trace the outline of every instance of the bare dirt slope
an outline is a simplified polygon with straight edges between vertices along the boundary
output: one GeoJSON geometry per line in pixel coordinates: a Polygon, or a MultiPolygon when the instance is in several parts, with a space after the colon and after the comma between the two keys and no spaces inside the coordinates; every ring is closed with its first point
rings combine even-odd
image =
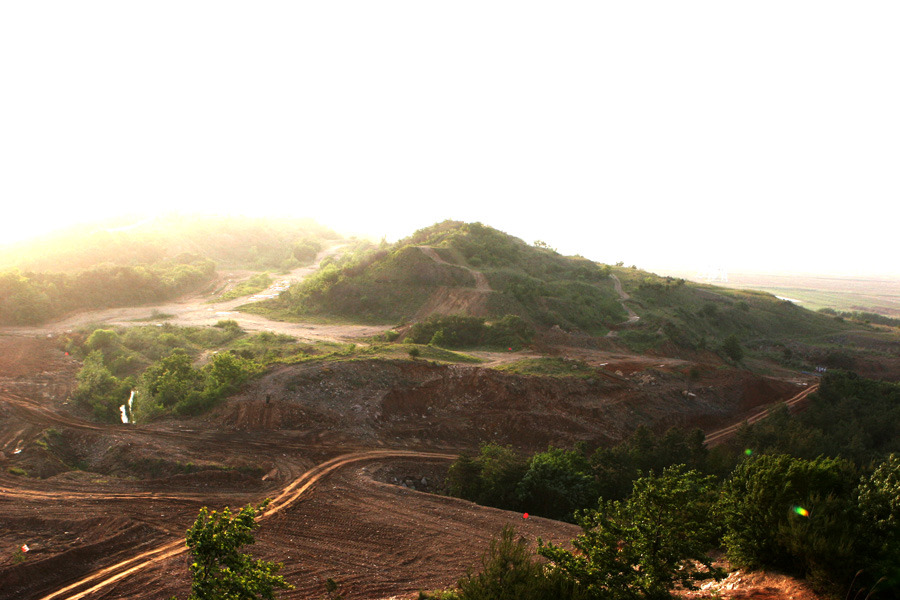
{"type": "MultiPolygon", "coordinates": [[[[256,551],[265,558],[281,561],[297,589],[285,597],[304,598],[320,596],[325,576],[340,581],[348,598],[374,598],[413,594],[418,589],[449,585],[476,563],[488,539],[506,523],[516,523],[526,535],[563,541],[577,533],[570,525],[536,519],[423,493],[372,480],[375,465],[357,463],[336,469],[297,496],[305,475],[338,455],[373,450],[434,450],[446,455],[491,439],[532,450],[592,437],[614,438],[637,423],[676,416],[679,406],[690,416],[701,407],[722,418],[736,408],[792,394],[794,385],[746,377],[711,383],[708,398],[698,386],[696,400],[681,395],[684,379],[675,363],[670,369],[638,370],[602,380],[528,378],[477,367],[442,366],[420,361],[365,361],[284,367],[257,381],[219,409],[200,419],[158,422],[148,426],[100,425],[82,420],[66,399],[77,364],[54,348],[52,339],[0,338],[4,368],[0,398],[0,438],[4,452],[0,465],[0,564],[0,598],[35,599],[72,597],[122,571],[100,572],[148,551],[158,560],[84,597],[165,599],[186,591],[186,567],[179,541],[201,506],[237,506],[273,497],[285,507],[262,522],[256,551]],[[24,555],[15,550],[25,544],[31,549],[24,555]],[[91,581],[65,590],[87,576],[91,581]],[[8,469],[24,468],[29,477],[8,469]]],[[[400,469],[419,482],[427,459],[379,459],[383,469],[400,469]]]]}

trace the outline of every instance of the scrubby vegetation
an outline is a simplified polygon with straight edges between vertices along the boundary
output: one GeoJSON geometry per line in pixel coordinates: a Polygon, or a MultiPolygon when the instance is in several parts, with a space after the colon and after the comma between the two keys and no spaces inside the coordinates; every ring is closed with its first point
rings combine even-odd
{"type": "Polygon", "coordinates": [[[252,276],[246,280],[236,285],[210,302],[220,302],[251,295],[266,290],[272,283],[272,279],[268,272],[263,272],[252,276]]]}
{"type": "MultiPolygon", "coordinates": [[[[139,305],[169,300],[186,292],[201,289],[213,279],[217,267],[284,270],[311,263],[326,241],[339,238],[336,234],[308,220],[272,220],[268,219],[192,217],[164,217],[132,227],[116,227],[111,223],[104,227],[78,228],[45,238],[0,249],[0,325],[34,325],[73,311],[139,305]]],[[[257,292],[264,279],[261,274],[241,290],[243,294],[257,292]]]]}
{"type": "Polygon", "coordinates": [[[75,274],[7,271],[0,274],[0,325],[34,325],[75,310],[130,306],[163,301],[207,284],[214,277],[215,267],[214,262],[195,256],[182,255],[178,258],[148,265],[122,266],[105,265],[93,267],[75,274]]]}
{"type": "Polygon", "coordinates": [[[821,308],[818,312],[822,314],[829,315],[836,318],[850,320],[865,324],[873,324],[891,327],[900,327],[900,319],[865,311],[840,311],[830,308],[821,308]]]}
{"type": "Polygon", "coordinates": [[[508,315],[492,323],[486,323],[485,318],[459,315],[433,315],[411,326],[405,338],[408,342],[420,344],[429,344],[447,348],[488,347],[518,349],[530,343],[535,333],[534,328],[520,317],[516,315],[508,315]]]}
{"type": "Polygon", "coordinates": [[[624,321],[627,315],[618,302],[608,277],[610,268],[579,257],[565,257],[546,247],[531,246],[518,239],[484,225],[446,221],[420,231],[392,245],[360,246],[324,266],[320,272],[260,309],[282,314],[361,318],[375,322],[398,322],[412,318],[434,292],[442,287],[475,289],[476,281],[470,269],[476,269],[486,276],[493,291],[487,297],[488,321],[511,313],[539,326],[559,326],[603,333],[609,325],[624,321]],[[441,260],[436,261],[421,248],[431,248],[441,260]]]}
{"type": "Polygon", "coordinates": [[[543,546],[539,552],[551,561],[543,572],[562,571],[586,593],[588,598],[665,598],[674,579],[690,572],[677,560],[643,564],[650,548],[673,548],[690,537],[693,548],[705,552],[721,545],[734,566],[741,568],[773,568],[807,578],[820,592],[841,594],[872,588],[881,577],[873,597],[893,597],[900,589],[900,436],[897,429],[900,385],[866,380],[850,373],[828,373],[808,410],[794,417],[783,412],[743,429],[731,445],[707,450],[702,432],[671,429],[661,437],[642,427],[623,443],[588,454],[584,446],[569,450],[553,448],[526,458],[510,448],[487,443],[476,457],[463,456],[451,466],[447,480],[449,493],[485,504],[578,522],[586,531],[575,543],[577,555],[543,546]],[[651,500],[661,502],[649,518],[636,508],[651,500]],[[672,506],[694,506],[699,512],[683,509],[665,512],[670,499],[672,506]],[[663,542],[659,536],[680,532],[679,540],[663,542]],[[655,572],[658,584],[636,581],[655,572]],[[694,494],[690,502],[677,494],[694,494]]]}
{"type": "Polygon", "coordinates": [[[292,338],[267,332],[251,335],[242,331],[234,321],[223,321],[213,328],[178,327],[170,325],[108,329],[100,328],[73,334],[64,341],[67,351],[83,360],[74,397],[78,403],[90,410],[99,421],[116,422],[121,420],[120,406],[127,403],[131,390],[136,390],[133,407],[128,415],[131,420],[146,420],[162,414],[195,414],[204,410],[232,392],[243,382],[261,370],[263,365],[290,356],[307,356],[311,348],[299,344],[292,338]]]}
{"type": "Polygon", "coordinates": [[[756,356],[768,358],[793,367],[806,367],[831,345],[835,336],[859,328],[859,324],[837,320],[827,315],[813,312],[764,292],[731,289],[687,282],[681,279],[662,277],[636,269],[616,267],[613,271],[631,297],[629,304],[641,318],[637,324],[619,332],[619,337],[635,351],[642,352],[667,344],[688,351],[712,351],[733,362],[756,356]],[[792,355],[782,354],[791,347],[797,349],[792,355]]]}

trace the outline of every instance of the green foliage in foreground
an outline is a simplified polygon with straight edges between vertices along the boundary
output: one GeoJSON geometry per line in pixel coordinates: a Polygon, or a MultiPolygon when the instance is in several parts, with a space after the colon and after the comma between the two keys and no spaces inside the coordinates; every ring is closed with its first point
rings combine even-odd
{"type": "Polygon", "coordinates": [[[266,561],[253,559],[250,555],[240,552],[243,546],[255,543],[253,532],[258,526],[255,518],[266,507],[266,503],[256,508],[249,505],[233,515],[228,507],[220,512],[202,508],[195,522],[187,532],[186,543],[194,560],[189,568],[192,580],[191,592],[187,600],[274,600],[277,589],[289,589],[293,588],[278,572],[283,565],[266,561]]]}
{"type": "Polygon", "coordinates": [[[715,544],[716,528],[710,516],[715,497],[715,487],[711,478],[679,466],[666,469],[660,476],[647,476],[636,480],[631,496],[626,501],[601,501],[598,509],[585,511],[579,515],[578,521],[584,532],[573,541],[576,553],[551,544],[540,546],[538,552],[572,580],[580,583],[588,597],[610,599],[649,598],[668,598],[670,591],[678,585],[686,589],[696,589],[695,582],[723,575],[712,564],[706,553],[715,544]]]}
{"type": "Polygon", "coordinates": [[[668,598],[675,586],[694,588],[697,581],[722,576],[712,565],[706,553],[715,544],[716,530],[710,515],[715,498],[715,487],[711,479],[681,467],[666,469],[660,476],[644,476],[635,482],[634,491],[626,501],[601,502],[598,508],[580,513],[577,519],[584,532],[571,542],[577,551],[573,552],[556,545],[539,542],[537,553],[548,562],[539,561],[523,539],[516,540],[514,530],[507,526],[492,543],[482,559],[482,570],[476,574],[470,573],[458,581],[458,590],[419,595],[422,599],[461,600],[556,600],[562,598],[577,600],[627,600],[668,598]]]}
{"type": "Polygon", "coordinates": [[[470,573],[458,581],[459,592],[457,598],[461,600],[555,600],[563,598],[574,600],[589,597],[579,593],[577,583],[560,571],[548,569],[536,559],[523,538],[516,540],[514,527],[505,526],[497,538],[491,541],[488,549],[482,557],[482,570],[475,574],[470,573]]]}
{"type": "Polygon", "coordinates": [[[763,455],[742,463],[724,487],[721,497],[719,511],[726,530],[724,540],[729,558],[735,566],[751,568],[775,568],[805,577],[819,590],[834,593],[843,593],[854,579],[860,586],[871,587],[881,575],[889,578],[878,587],[889,594],[900,591],[896,559],[900,556],[900,523],[890,518],[896,496],[895,484],[900,478],[900,460],[893,456],[875,468],[874,472],[861,478],[849,462],[833,459],[808,460],[782,455],[763,455]],[[864,571],[858,578],[854,574],[860,570],[864,571]]]}

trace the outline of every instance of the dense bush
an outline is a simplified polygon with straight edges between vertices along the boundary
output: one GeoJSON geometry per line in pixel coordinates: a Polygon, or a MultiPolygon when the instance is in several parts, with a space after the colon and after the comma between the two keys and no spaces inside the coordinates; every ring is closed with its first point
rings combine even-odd
{"type": "Polygon", "coordinates": [[[722,575],[713,565],[706,552],[715,545],[717,530],[710,514],[716,492],[712,479],[680,466],[666,469],[658,476],[643,477],[635,481],[632,494],[624,501],[601,501],[598,508],[580,513],[577,520],[584,532],[572,542],[575,553],[552,544],[540,546],[538,552],[545,557],[571,581],[577,581],[586,597],[610,600],[642,598],[664,600],[677,585],[687,589],[696,589],[696,582],[722,575]]]}
{"type": "Polygon", "coordinates": [[[77,376],[78,384],[74,393],[74,397],[77,402],[92,411],[94,418],[107,422],[117,422],[121,420],[119,407],[127,402],[135,382],[129,378],[123,380],[114,376],[110,370],[104,365],[102,352],[95,350],[85,357],[82,367],[77,376]]]}
{"type": "Polygon", "coordinates": [[[138,305],[166,300],[207,283],[215,273],[215,263],[193,256],[183,256],[176,259],[148,265],[128,266],[100,265],[74,274],[52,273],[19,273],[15,271],[0,273],[0,324],[36,324],[71,311],[78,310],[138,305]]]}
{"type": "Polygon", "coordinates": [[[520,505],[528,512],[554,519],[573,520],[575,511],[595,504],[599,494],[599,490],[587,459],[580,450],[565,450],[552,447],[545,452],[535,453],[528,463],[528,467],[516,487],[516,492],[520,505]]]}
{"type": "Polygon", "coordinates": [[[508,446],[500,446],[496,444],[483,444],[477,457],[463,455],[452,464],[449,470],[447,479],[448,491],[451,495],[474,501],[486,505],[516,510],[520,504],[515,489],[528,467],[525,459],[508,446]]]}
{"type": "Polygon", "coordinates": [[[726,531],[724,539],[729,558],[734,565],[747,568],[772,567],[807,576],[812,576],[820,586],[832,582],[847,585],[860,565],[859,559],[870,554],[866,546],[868,541],[859,536],[863,520],[854,498],[858,475],[850,463],[836,459],[823,458],[808,460],[782,455],[763,455],[747,460],[738,466],[724,487],[719,506],[722,521],[726,531]]]}
{"type": "Polygon", "coordinates": [[[141,377],[138,408],[145,413],[163,412],[170,411],[176,414],[196,414],[208,408],[231,392],[259,370],[259,365],[251,361],[227,352],[215,354],[207,365],[199,369],[194,367],[189,356],[182,352],[178,351],[150,366],[141,377]]]}
{"type": "Polygon", "coordinates": [[[755,452],[784,453],[809,459],[822,455],[845,458],[862,467],[893,452],[900,452],[900,384],[869,380],[848,372],[830,371],[822,379],[819,390],[810,397],[808,409],[792,417],[786,409],[774,412],[770,417],[739,431],[731,447],[737,450],[751,447],[755,452]]]}
{"type": "Polygon", "coordinates": [[[470,573],[458,582],[459,594],[455,597],[461,600],[558,600],[564,598],[570,600],[578,600],[586,597],[581,594],[576,583],[559,571],[546,568],[534,555],[523,538],[515,539],[515,529],[506,525],[497,538],[491,541],[489,548],[482,557],[482,570],[475,574],[470,573]]]}
{"type": "Polygon", "coordinates": [[[412,325],[407,333],[406,341],[419,344],[431,343],[437,346],[449,348],[461,348],[483,346],[519,348],[529,343],[535,334],[533,327],[516,315],[507,315],[494,323],[486,323],[484,318],[459,315],[432,315],[425,320],[412,325]]]}
{"type": "Polygon", "coordinates": [[[122,418],[118,408],[127,402],[131,390],[136,390],[132,419],[145,420],[164,413],[194,414],[203,410],[229,394],[261,368],[257,358],[273,361],[285,348],[297,353],[295,339],[266,332],[246,337],[234,321],[222,323],[218,328],[198,328],[178,327],[167,324],[160,327],[132,327],[117,331],[98,328],[89,333],[73,334],[66,344],[66,349],[76,356],[83,356],[83,365],[78,375],[79,384],[75,394],[76,400],[94,413],[95,418],[115,423],[122,418]],[[239,349],[237,353],[228,351],[214,352],[207,364],[200,368],[194,367],[194,358],[204,350],[230,344],[239,349]]]}
{"type": "Polygon", "coordinates": [[[718,473],[718,469],[709,460],[709,452],[704,443],[705,437],[702,431],[698,429],[690,431],[678,428],[671,428],[662,436],[658,436],[642,425],[625,442],[606,448],[598,448],[591,457],[590,461],[598,486],[599,495],[607,499],[623,499],[631,492],[634,481],[640,477],[642,473],[657,472],[674,465],[683,464],[690,468],[709,473],[718,473]]]}

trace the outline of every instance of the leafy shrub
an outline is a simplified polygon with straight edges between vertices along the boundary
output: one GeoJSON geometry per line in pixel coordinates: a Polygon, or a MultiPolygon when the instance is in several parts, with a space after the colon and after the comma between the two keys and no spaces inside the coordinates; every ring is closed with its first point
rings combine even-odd
{"type": "Polygon", "coordinates": [[[726,530],[724,540],[729,558],[735,565],[753,568],[764,566],[778,568],[805,575],[813,574],[820,578],[832,577],[839,581],[847,574],[840,571],[853,567],[852,557],[859,549],[854,540],[861,519],[851,500],[856,478],[854,469],[846,461],[824,458],[808,460],[782,455],[762,455],[745,461],[737,467],[724,488],[719,507],[726,530]]]}
{"type": "Polygon", "coordinates": [[[515,488],[520,505],[532,513],[554,519],[571,520],[575,511],[592,505],[599,495],[589,463],[582,453],[577,450],[567,451],[551,447],[547,451],[533,455],[524,474],[515,488]]]}
{"type": "Polygon", "coordinates": [[[482,445],[478,456],[473,458],[463,455],[451,465],[447,477],[448,491],[451,495],[478,502],[480,504],[509,509],[518,509],[520,503],[516,494],[516,487],[527,469],[526,461],[510,447],[490,443],[482,445]]]}
{"type": "Polygon", "coordinates": [[[619,600],[638,598],[669,598],[669,592],[677,585],[690,589],[696,589],[695,581],[722,576],[721,572],[713,567],[706,552],[715,544],[716,528],[710,512],[716,494],[712,479],[678,466],[665,469],[660,476],[647,476],[636,481],[631,496],[625,501],[601,501],[598,509],[581,512],[577,520],[583,531],[573,542],[576,553],[551,544],[539,546],[538,553],[546,558],[571,580],[579,582],[588,597],[619,600]]]}
{"type": "Polygon", "coordinates": [[[460,600],[557,600],[563,598],[574,600],[582,598],[574,581],[564,576],[561,572],[548,569],[541,563],[535,559],[524,538],[515,539],[515,530],[510,526],[505,526],[498,537],[492,540],[488,549],[482,557],[482,570],[476,574],[469,574],[458,582],[460,600]]]}
{"type": "Polygon", "coordinates": [[[75,400],[80,404],[90,409],[96,419],[107,422],[117,422],[121,421],[119,407],[126,402],[134,383],[129,379],[121,380],[114,376],[104,364],[102,352],[95,350],[84,359],[83,365],[77,376],[78,384],[74,393],[75,400]]]}
{"type": "Polygon", "coordinates": [[[407,341],[422,344],[429,343],[440,347],[455,348],[473,347],[482,345],[518,348],[530,342],[534,335],[534,328],[516,315],[507,315],[493,324],[486,324],[484,318],[459,315],[431,315],[426,320],[413,324],[407,333],[407,341]]]}

